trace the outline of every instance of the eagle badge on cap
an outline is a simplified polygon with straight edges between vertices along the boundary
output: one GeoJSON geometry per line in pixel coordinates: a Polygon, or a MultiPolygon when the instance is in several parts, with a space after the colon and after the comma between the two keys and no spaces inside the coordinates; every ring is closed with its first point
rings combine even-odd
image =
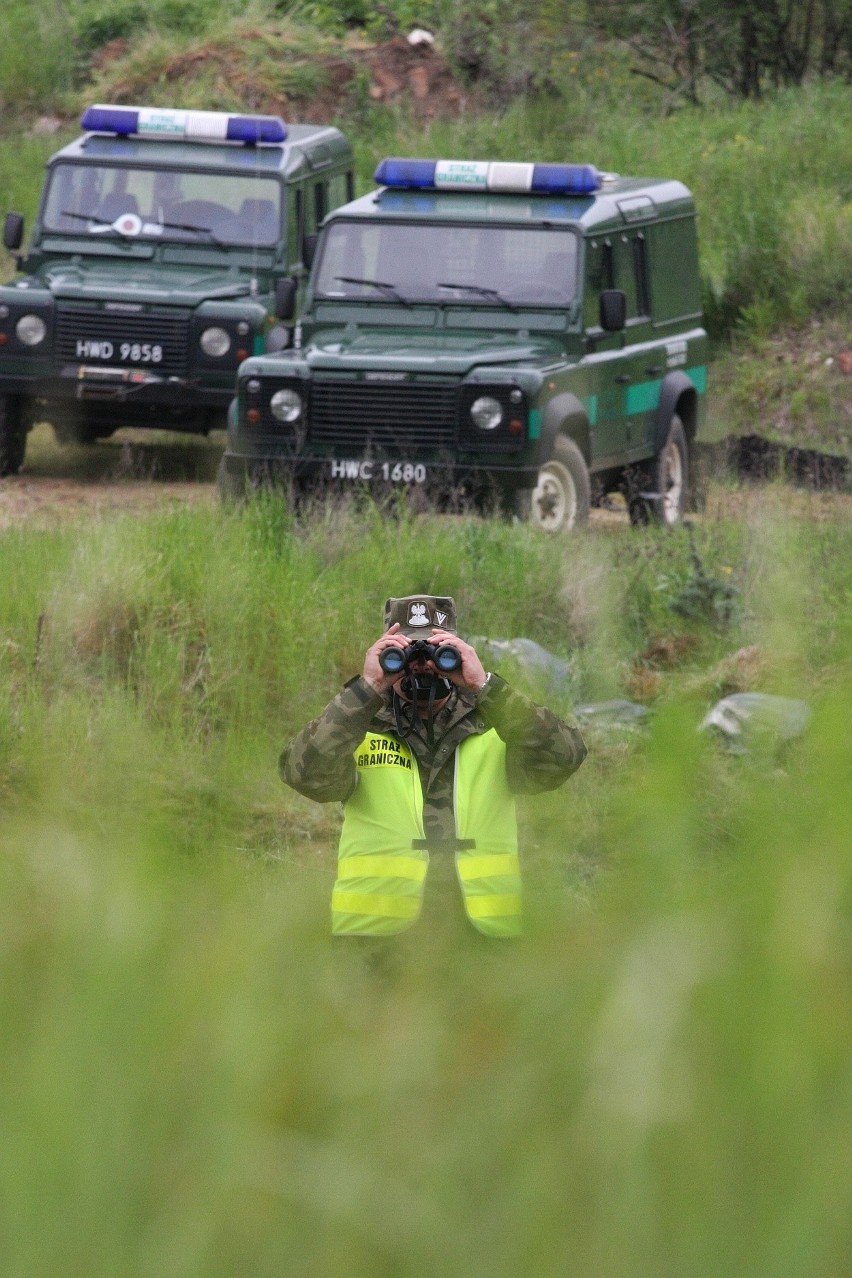
{"type": "Polygon", "coordinates": [[[421,602],[412,604],[409,611],[408,622],[407,624],[413,626],[429,626],[430,623],[425,604],[421,602]]]}

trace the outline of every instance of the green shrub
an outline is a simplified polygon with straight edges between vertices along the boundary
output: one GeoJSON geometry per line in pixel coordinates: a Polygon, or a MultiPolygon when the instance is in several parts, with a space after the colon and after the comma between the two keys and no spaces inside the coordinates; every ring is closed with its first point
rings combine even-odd
{"type": "Polygon", "coordinates": [[[0,115],[6,128],[33,113],[47,113],[55,109],[71,83],[74,69],[73,58],[69,56],[71,30],[67,8],[58,0],[37,3],[33,0],[21,0],[0,7],[0,115]]]}

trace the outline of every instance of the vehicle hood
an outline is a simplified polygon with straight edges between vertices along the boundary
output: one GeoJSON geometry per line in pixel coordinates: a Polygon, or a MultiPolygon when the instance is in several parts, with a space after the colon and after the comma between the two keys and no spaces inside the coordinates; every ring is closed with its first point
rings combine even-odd
{"type": "Polygon", "coordinates": [[[443,329],[439,332],[401,332],[388,329],[352,332],[342,329],[324,329],[312,335],[300,353],[314,370],[375,370],[454,374],[462,377],[473,368],[485,365],[546,365],[564,352],[564,334],[531,334],[525,330],[514,332],[472,332],[456,333],[443,329]]]}
{"type": "Polygon", "coordinates": [[[54,264],[43,272],[41,281],[57,299],[94,301],[101,300],[193,306],[208,298],[236,298],[249,295],[250,284],[247,277],[220,267],[175,267],[162,264],[133,262],[123,263],[100,259],[95,263],[76,263],[70,262],[54,264]]]}

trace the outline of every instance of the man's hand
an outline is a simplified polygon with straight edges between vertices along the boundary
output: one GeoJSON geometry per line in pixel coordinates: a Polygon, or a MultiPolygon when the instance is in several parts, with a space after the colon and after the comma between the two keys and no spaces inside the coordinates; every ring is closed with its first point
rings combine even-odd
{"type": "MultiPolygon", "coordinates": [[[[454,648],[460,653],[462,664],[458,670],[450,672],[436,671],[459,687],[463,687],[474,693],[478,693],[486,682],[487,674],[474,648],[454,634],[448,631],[435,630],[428,640],[436,647],[446,643],[454,648]]],[[[435,669],[434,663],[430,662],[430,668],[435,669]]]]}
{"type": "Polygon", "coordinates": [[[409,646],[410,640],[406,636],[399,633],[400,627],[398,623],[394,623],[366,652],[362,675],[365,681],[379,694],[384,694],[400,677],[400,672],[387,674],[380,665],[379,654],[387,648],[396,647],[403,650],[409,646]]]}

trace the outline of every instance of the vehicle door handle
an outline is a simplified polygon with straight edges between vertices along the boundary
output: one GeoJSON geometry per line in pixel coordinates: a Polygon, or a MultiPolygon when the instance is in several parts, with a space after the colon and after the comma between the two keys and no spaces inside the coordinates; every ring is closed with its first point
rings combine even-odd
{"type": "Polygon", "coordinates": [[[614,378],[615,383],[620,384],[626,384],[632,382],[632,376],[626,373],[618,375],[614,378]]]}
{"type": "Polygon", "coordinates": [[[659,374],[663,371],[662,366],[652,366],[648,367],[644,370],[646,375],[650,376],[654,376],[659,374]]]}

